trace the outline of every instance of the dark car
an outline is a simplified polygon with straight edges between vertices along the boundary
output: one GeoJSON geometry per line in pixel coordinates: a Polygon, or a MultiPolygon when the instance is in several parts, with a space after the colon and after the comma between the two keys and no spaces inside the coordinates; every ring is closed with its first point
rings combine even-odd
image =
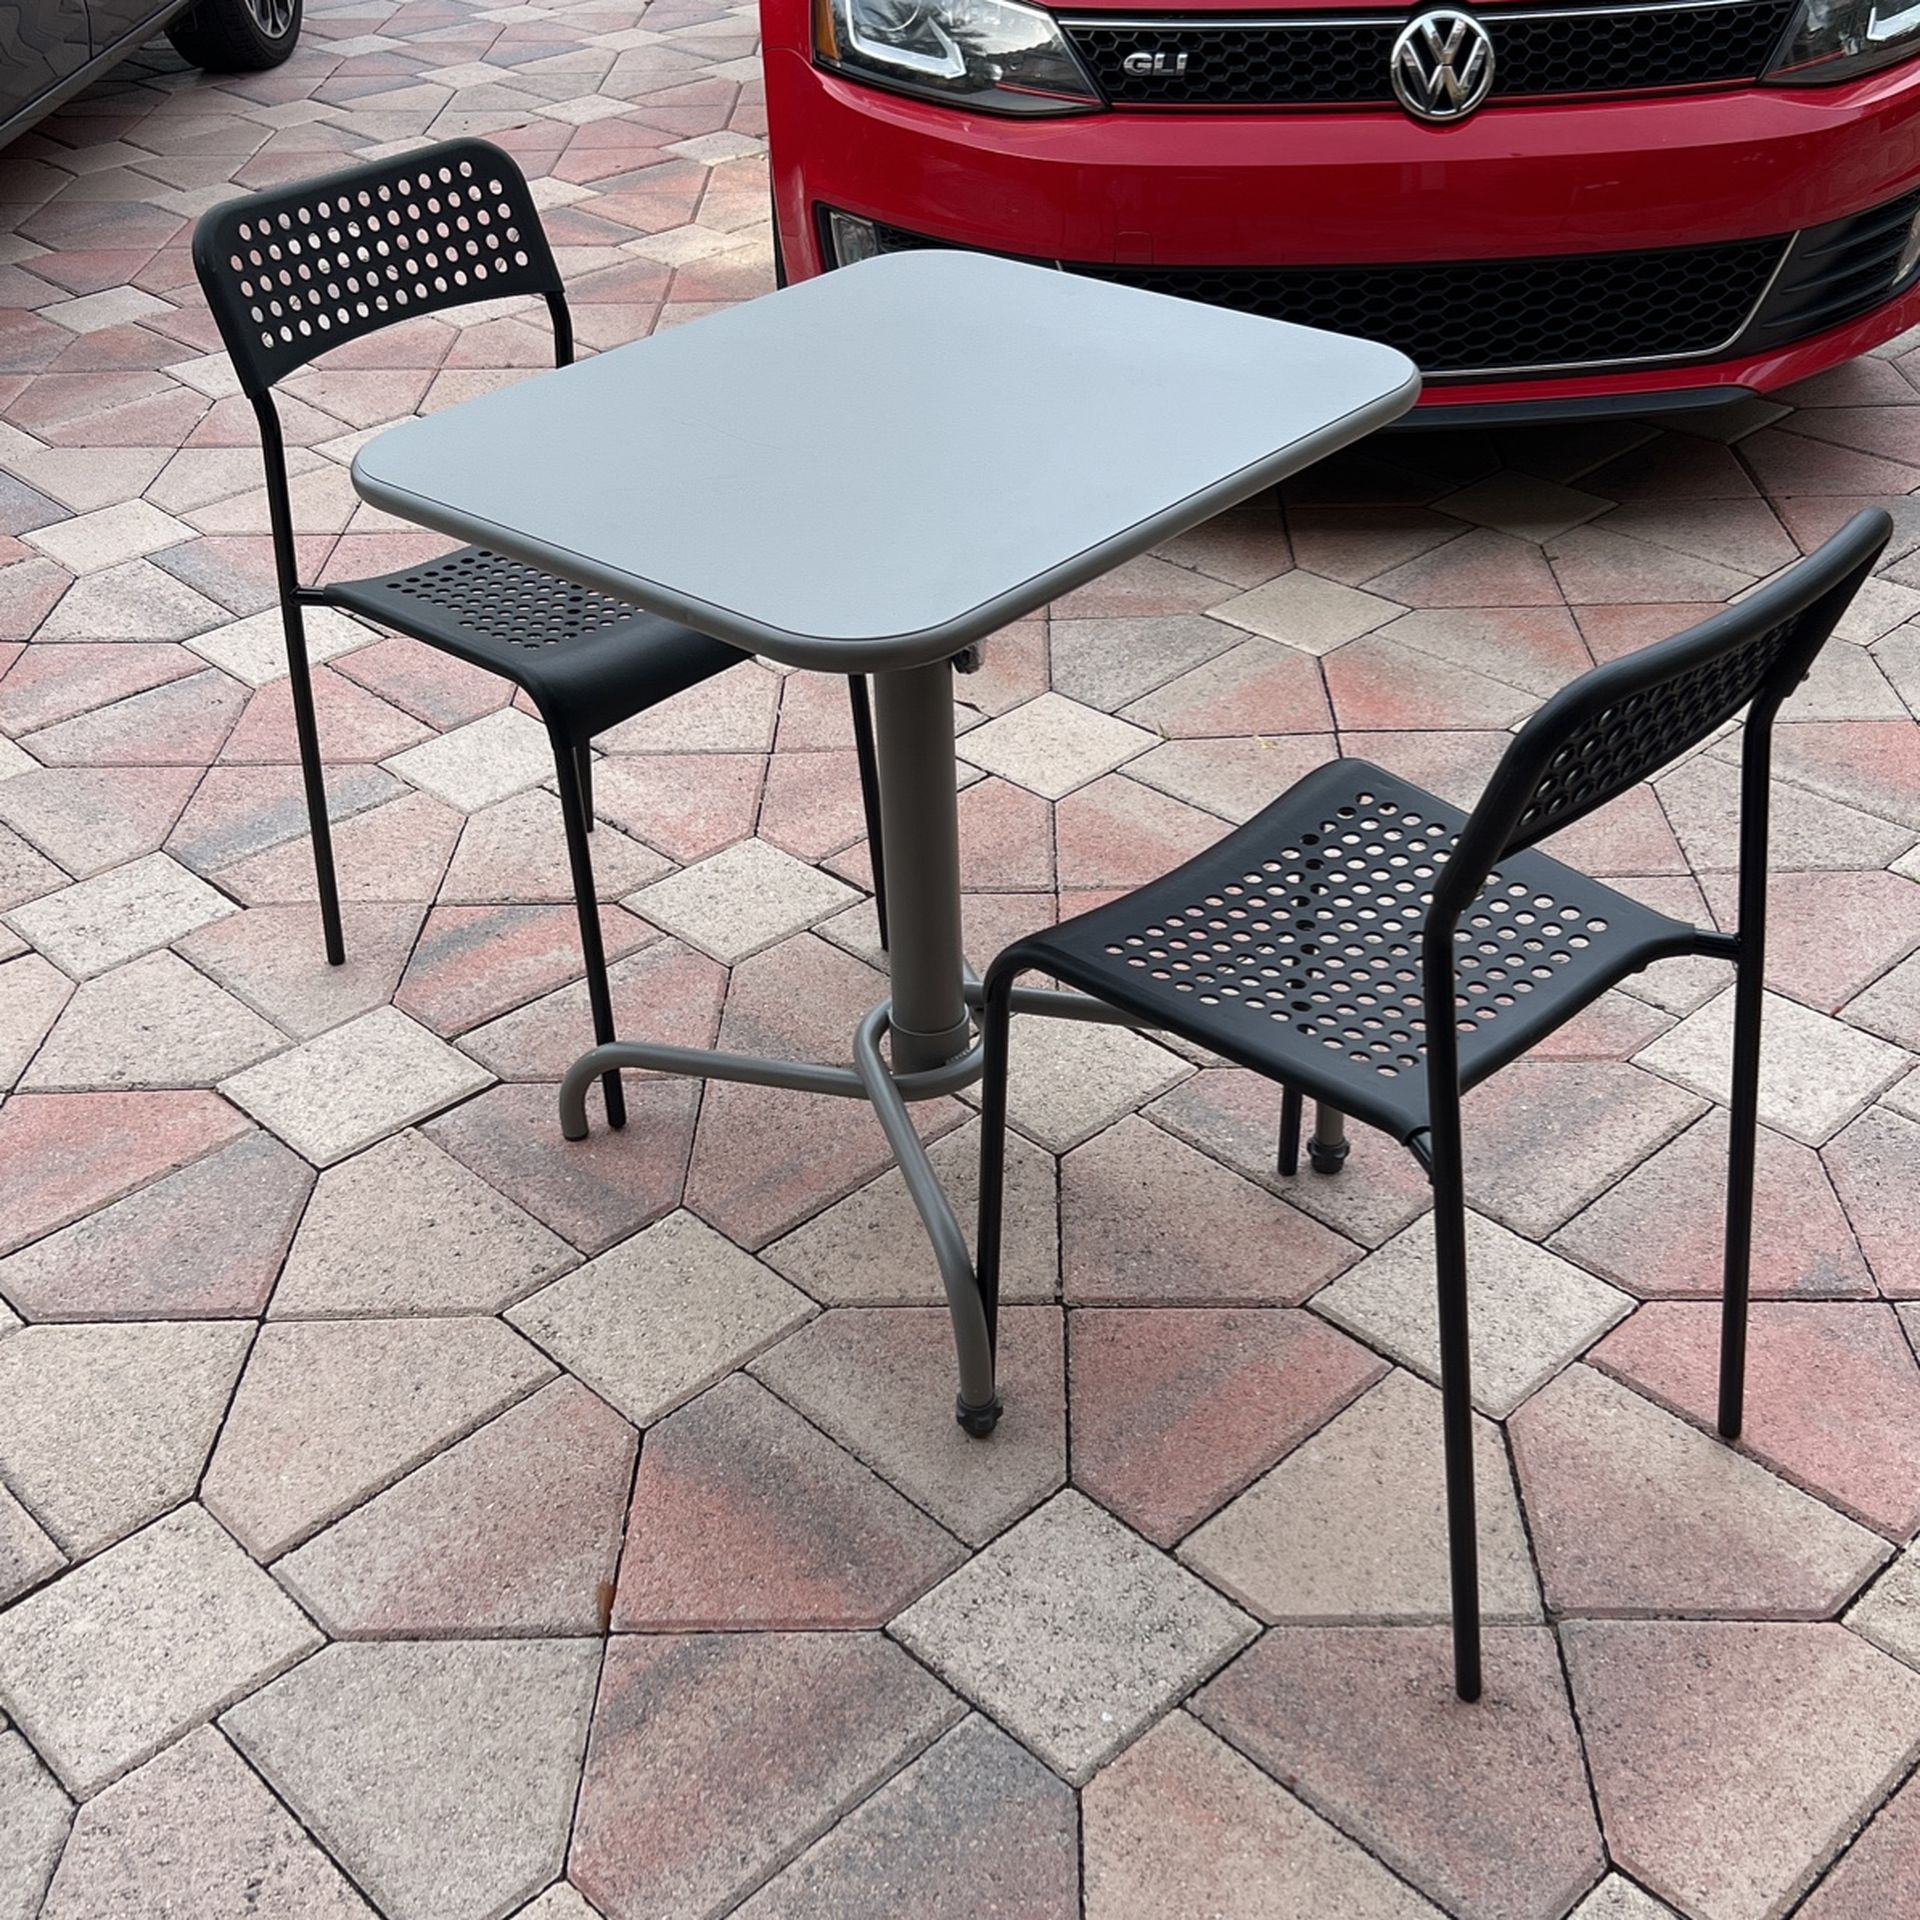
{"type": "Polygon", "coordinates": [[[0,0],[0,145],[11,139],[163,30],[185,59],[213,71],[256,71],[276,66],[290,54],[301,32],[302,0],[0,0]]]}

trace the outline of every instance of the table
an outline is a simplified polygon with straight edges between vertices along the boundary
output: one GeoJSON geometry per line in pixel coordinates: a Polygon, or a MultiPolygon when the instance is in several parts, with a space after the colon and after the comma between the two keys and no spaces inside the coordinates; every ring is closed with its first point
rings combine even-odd
{"type": "MultiPolygon", "coordinates": [[[[965,1241],[909,1118],[905,1102],[954,1092],[980,1076],[969,1012],[979,997],[962,955],[951,663],[995,630],[1387,423],[1413,404],[1420,382],[1412,363],[1388,347],[969,252],[924,251],[879,257],[385,431],[354,458],[355,487],[375,507],[634,603],[794,668],[873,676],[891,991],[855,1032],[850,1068],[618,1040],[581,1056],[561,1085],[561,1124],[568,1139],[586,1136],[585,1091],[608,1068],[631,1066],[864,1098],[873,1104],[934,1247],[955,1331],[961,1425],[983,1435],[998,1418],[992,1339],[965,1241]]],[[[1078,1018],[1116,1017],[1078,995],[1022,988],[1016,1007],[1078,1018]]]]}

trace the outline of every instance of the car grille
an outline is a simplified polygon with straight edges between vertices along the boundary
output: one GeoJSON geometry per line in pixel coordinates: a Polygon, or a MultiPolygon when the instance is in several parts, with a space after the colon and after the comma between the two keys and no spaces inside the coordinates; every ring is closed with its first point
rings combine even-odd
{"type": "MultiPolygon", "coordinates": [[[[1122,107],[1345,106],[1391,104],[1390,52],[1407,15],[1366,17],[1305,15],[1272,19],[1068,18],[1062,24],[1109,102],[1122,107]],[[1164,55],[1160,72],[1131,74],[1124,63],[1133,54],[1164,55]]],[[[1485,10],[1479,16],[1495,42],[1493,98],[1521,98],[1695,87],[1750,81],[1759,74],[1787,27],[1795,0],[1708,0],[1708,4],[1649,4],[1576,11],[1485,10]]]]}
{"type": "MultiPolygon", "coordinates": [[[[1739,335],[1783,256],[1785,236],[1687,248],[1535,259],[1371,266],[1201,267],[1064,264],[1069,271],[1273,318],[1384,341],[1410,356],[1428,378],[1705,356],[1739,335]]],[[[884,226],[877,231],[885,252],[938,243],[884,226]]]]}

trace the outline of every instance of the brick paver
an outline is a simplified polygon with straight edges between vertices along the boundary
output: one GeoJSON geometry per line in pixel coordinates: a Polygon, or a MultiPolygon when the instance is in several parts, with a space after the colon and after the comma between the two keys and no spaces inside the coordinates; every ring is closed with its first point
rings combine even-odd
{"type": "MultiPolygon", "coordinates": [[[[546,209],[585,350],[602,350],[772,287],[763,108],[752,0],[314,0],[297,57],[267,76],[201,76],[157,43],[0,156],[0,1914],[575,1919],[991,1911],[1041,1920],[1780,1920],[1895,1920],[1910,1907],[1920,1819],[1920,1364],[1920,335],[1786,397],[1697,420],[1382,439],[1139,559],[996,640],[958,692],[969,956],[1177,864],[1333,752],[1360,753],[1469,803],[1515,721],[1572,675],[1701,618],[1876,501],[1900,523],[1886,564],[1780,725],[1749,1429],[1737,1453],[1711,1437],[1729,996],[1723,963],[1676,963],[1632,980],[1469,1105],[1487,1701],[1449,1695],[1426,1185],[1409,1156],[1366,1134],[1338,1179],[1276,1174],[1274,1089],[1115,1029],[1025,1026],[1014,1083],[1001,1430],[980,1446],[951,1424],[951,1348],[935,1267],[873,1121],[849,1102],[628,1076],[629,1129],[562,1141],[555,1082],[591,1033],[545,735],[502,682],[334,613],[309,620],[350,964],[323,965],[254,429],[193,282],[190,220],[216,198],[468,132],[510,147],[546,209]]],[[[595,860],[623,1030],[832,1058],[883,986],[845,698],[837,683],[748,661],[599,740],[595,860]]],[[[544,365],[544,316],[508,306],[410,321],[297,373],[282,394],[308,574],[379,573],[443,545],[359,505],[345,467],[369,431],[544,365]]],[[[1738,747],[1721,740],[1553,844],[1661,909],[1732,923],[1738,747]]],[[[979,1128],[965,1099],[915,1111],[965,1219],[979,1128]]]]}

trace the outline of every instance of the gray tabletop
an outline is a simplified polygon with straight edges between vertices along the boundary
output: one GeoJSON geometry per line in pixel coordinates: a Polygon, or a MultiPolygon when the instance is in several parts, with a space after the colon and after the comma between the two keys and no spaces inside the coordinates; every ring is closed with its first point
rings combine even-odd
{"type": "Polygon", "coordinates": [[[384,432],[352,464],[359,493],[385,510],[613,594],[788,664],[844,672],[910,667],[942,657],[1397,417],[1419,392],[1413,363],[1385,346],[971,253],[928,251],[875,258],[384,432]]]}

